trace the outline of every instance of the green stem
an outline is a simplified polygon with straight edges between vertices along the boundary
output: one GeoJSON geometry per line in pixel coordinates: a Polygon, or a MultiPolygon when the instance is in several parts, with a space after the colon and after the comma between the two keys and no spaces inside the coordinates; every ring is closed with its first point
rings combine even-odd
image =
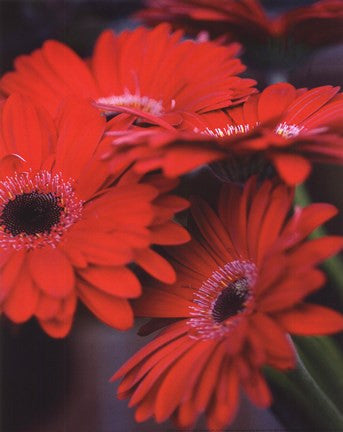
{"type": "Polygon", "coordinates": [[[313,378],[320,387],[343,413],[343,400],[342,396],[343,382],[343,361],[342,354],[339,348],[336,344],[334,340],[326,336],[319,337],[293,337],[299,356],[307,369],[313,378]]]}
{"type": "Polygon", "coordinates": [[[295,370],[285,373],[274,370],[270,368],[266,368],[266,374],[269,379],[283,394],[287,399],[292,401],[293,407],[296,407],[306,419],[310,426],[310,430],[319,430],[327,432],[332,431],[343,431],[343,417],[336,406],[324,392],[316,382],[299,356],[297,356],[297,367],[295,370]]]}
{"type": "MultiPolygon", "coordinates": [[[[341,301],[343,302],[343,263],[341,258],[338,254],[328,259],[322,263],[323,267],[332,281],[341,301]]],[[[300,185],[296,188],[295,195],[295,203],[303,207],[311,204],[311,200],[309,195],[304,185],[300,185]]],[[[327,235],[327,230],[323,227],[318,227],[310,236],[311,239],[319,238],[327,235]]]]}
{"type": "Polygon", "coordinates": [[[319,410],[321,419],[325,420],[325,427],[340,431],[343,430],[343,417],[335,405],[320,388],[307,369],[299,356],[297,358],[297,369],[293,372],[293,376],[297,383],[302,389],[303,393],[308,397],[311,397],[312,407],[312,411],[317,409],[319,410]]]}

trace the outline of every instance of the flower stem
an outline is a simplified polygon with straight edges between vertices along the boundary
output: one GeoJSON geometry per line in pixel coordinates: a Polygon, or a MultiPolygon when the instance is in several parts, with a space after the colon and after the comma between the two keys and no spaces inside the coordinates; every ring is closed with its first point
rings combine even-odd
{"type": "MultiPolygon", "coordinates": [[[[292,402],[293,408],[298,409],[301,413],[309,427],[309,430],[330,432],[343,430],[343,416],[335,404],[322,389],[315,380],[299,355],[297,355],[297,365],[296,369],[286,373],[283,373],[270,368],[266,368],[266,374],[268,378],[275,387],[283,393],[283,397],[292,402]]],[[[330,369],[330,364],[325,367],[330,369]]]]}
{"type": "MultiPolygon", "coordinates": [[[[321,264],[334,284],[334,287],[337,291],[340,299],[343,304],[343,263],[341,258],[338,254],[328,259],[321,264]]],[[[296,188],[295,195],[295,203],[303,207],[311,204],[311,200],[309,195],[304,185],[300,185],[296,188]]],[[[322,227],[318,227],[310,236],[312,239],[319,238],[327,235],[327,231],[322,227]]]]}
{"type": "Polygon", "coordinates": [[[324,391],[337,407],[337,408],[343,412],[343,400],[342,396],[343,380],[343,359],[341,351],[333,339],[325,335],[320,337],[293,337],[299,356],[307,369],[321,389],[324,391]]]}

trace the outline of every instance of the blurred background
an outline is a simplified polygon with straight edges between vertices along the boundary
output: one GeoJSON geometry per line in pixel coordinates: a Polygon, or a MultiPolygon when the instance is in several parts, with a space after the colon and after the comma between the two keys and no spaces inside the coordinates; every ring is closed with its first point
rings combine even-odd
{"type": "MultiPolygon", "coordinates": [[[[83,307],[79,306],[74,326],[69,336],[63,340],[54,340],[45,335],[34,320],[18,327],[2,318],[0,330],[1,342],[1,414],[0,423],[2,432],[162,432],[178,430],[170,423],[155,425],[152,421],[136,425],[133,419],[133,411],[127,407],[127,401],[118,401],[115,396],[116,384],[109,383],[109,378],[138,348],[146,344],[148,339],[136,336],[137,327],[125,333],[115,331],[95,320],[83,307]]],[[[83,56],[89,55],[96,38],[104,28],[112,28],[119,31],[125,28],[132,28],[139,23],[128,18],[143,5],[139,0],[95,0],[91,1],[77,0],[0,0],[0,74],[11,69],[15,57],[39,47],[47,39],[57,39],[66,43],[83,56]]],[[[297,87],[313,87],[327,84],[342,85],[343,67],[343,44],[334,44],[308,53],[287,67],[288,80],[297,87]]],[[[276,404],[271,411],[260,410],[250,404],[242,397],[241,407],[235,422],[229,427],[228,431],[268,431],[305,430],[305,423],[291,402],[287,404],[276,396],[276,404]],[[282,425],[277,418],[282,418],[282,425]]],[[[343,211],[343,196],[342,192],[343,176],[342,169],[338,167],[316,166],[309,181],[309,188],[314,200],[331,202],[343,211]]],[[[268,82],[283,79],[286,73],[268,65],[257,66],[252,61],[246,75],[258,80],[261,89],[268,82]]],[[[272,0],[263,2],[272,15],[290,8],[312,3],[311,1],[281,0],[272,0]]],[[[216,188],[216,182],[207,170],[200,171],[193,178],[195,188],[202,184],[216,188]]],[[[330,305],[335,305],[335,296],[329,284],[315,299],[330,305]]],[[[342,218],[336,217],[328,226],[331,233],[342,233],[342,218]]],[[[197,431],[205,430],[204,424],[200,422],[197,431]]]]}

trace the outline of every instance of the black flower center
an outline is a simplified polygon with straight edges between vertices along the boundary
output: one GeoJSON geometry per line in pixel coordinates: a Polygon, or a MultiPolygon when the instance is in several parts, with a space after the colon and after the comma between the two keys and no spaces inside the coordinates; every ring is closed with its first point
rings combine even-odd
{"type": "Polygon", "coordinates": [[[249,289],[248,282],[247,278],[242,278],[231,283],[221,291],[214,304],[212,311],[212,317],[215,322],[220,323],[244,310],[245,303],[249,296],[249,289]]]}
{"type": "Polygon", "coordinates": [[[0,217],[0,222],[3,227],[4,225],[4,230],[14,236],[24,233],[29,235],[33,235],[41,233],[50,232],[53,226],[59,222],[61,213],[63,209],[59,204],[58,198],[53,193],[41,193],[34,191],[29,193],[25,193],[18,195],[12,200],[8,201],[4,208],[0,217]]]}

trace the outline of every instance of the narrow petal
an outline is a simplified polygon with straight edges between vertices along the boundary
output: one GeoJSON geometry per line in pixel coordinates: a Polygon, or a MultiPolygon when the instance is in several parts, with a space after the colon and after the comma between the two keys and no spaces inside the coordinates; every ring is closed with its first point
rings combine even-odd
{"type": "Polygon", "coordinates": [[[177,361],[170,370],[159,389],[156,401],[155,410],[156,421],[159,422],[166,420],[180,403],[187,388],[189,374],[191,374],[193,362],[197,359],[202,356],[207,346],[207,342],[199,342],[192,347],[188,352],[177,361]]]}

